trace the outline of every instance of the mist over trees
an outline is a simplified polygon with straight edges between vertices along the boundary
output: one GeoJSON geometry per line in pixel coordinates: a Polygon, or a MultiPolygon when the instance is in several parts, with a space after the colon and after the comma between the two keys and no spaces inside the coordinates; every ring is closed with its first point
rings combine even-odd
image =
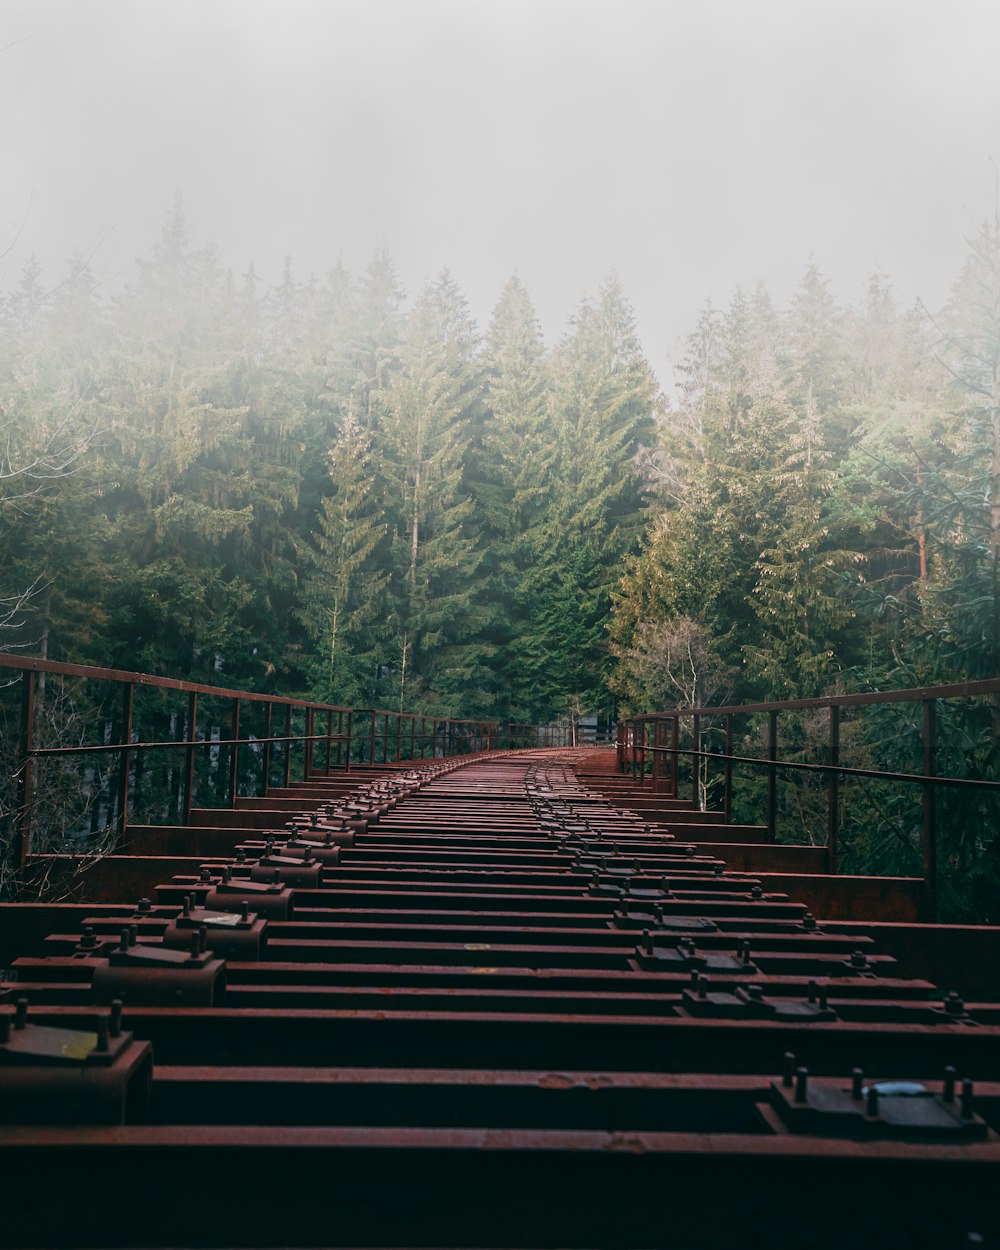
{"type": "Polygon", "coordinates": [[[314,695],[338,703],[513,720],[546,720],[572,705],[609,716],[673,703],[810,696],[828,691],[947,681],[996,673],[1000,654],[1000,248],[996,219],[976,232],[949,305],[938,313],[896,307],[889,278],[877,273],[859,304],[843,308],[811,261],[787,308],[778,308],[765,287],[735,291],[727,307],[705,306],[689,338],[674,402],[665,402],[640,347],[628,299],[614,276],[579,307],[562,342],[545,348],[527,289],[513,276],[499,295],[490,324],[480,332],[453,276],[446,269],[407,299],[384,251],[359,275],[337,267],[321,280],[298,280],[291,261],[275,288],[223,269],[213,248],[195,244],[179,203],[123,288],[106,295],[81,262],[49,286],[33,260],[0,304],[0,399],[6,443],[1,551],[7,614],[2,643],[69,659],[314,695]]]}
{"type": "MultiPolygon", "coordinates": [[[[1000,216],[977,229],[945,309],[899,308],[888,276],[876,272],[858,303],[842,306],[812,261],[785,308],[763,286],[735,290],[725,308],[706,304],[692,328],[669,403],[643,355],[627,296],[614,276],[579,306],[562,341],[546,348],[527,289],[512,276],[481,331],[447,269],[407,297],[384,250],[356,275],[339,266],[321,279],[299,279],[290,261],[276,287],[224,269],[213,248],[196,243],[179,203],[122,288],[106,292],[81,261],[53,280],[33,260],[0,299],[0,646],[49,657],[415,713],[536,722],[586,710],[610,723],[620,713],[955,682],[1000,672],[1000,216]]],[[[943,916],[991,918],[1000,889],[995,815],[983,798],[957,796],[949,802],[943,916]]],[[[844,868],[920,874],[918,824],[910,801],[868,786],[840,833],[844,868]]],[[[996,718],[987,708],[939,726],[939,765],[961,776],[995,777],[996,718]]],[[[844,727],[842,759],[918,771],[918,730],[874,719],[844,727]]],[[[811,781],[783,782],[779,797],[789,841],[825,837],[823,795],[811,781]]],[[[821,758],[823,728],[806,717],[791,728],[802,761],[821,758]]],[[[759,819],[759,784],[737,786],[735,815],[759,819]]],[[[760,755],[753,725],[736,751],[760,755]]]]}
{"type": "Polygon", "coordinates": [[[629,304],[614,277],[580,306],[565,341],[545,351],[528,293],[514,277],[502,291],[489,328],[480,335],[454,277],[444,270],[407,301],[386,252],[355,276],[338,267],[322,280],[299,281],[290,262],[275,289],[223,269],[213,248],[196,244],[179,203],[123,288],[105,296],[82,262],[48,286],[34,261],[0,304],[0,400],[12,467],[45,462],[40,447],[68,445],[73,469],[4,504],[0,557],[12,609],[1,645],[73,660],[313,696],[341,704],[532,721],[559,715],[568,701],[610,714],[606,617],[625,554],[638,551],[648,490],[636,458],[654,443],[659,390],[640,349],[629,304]]]}

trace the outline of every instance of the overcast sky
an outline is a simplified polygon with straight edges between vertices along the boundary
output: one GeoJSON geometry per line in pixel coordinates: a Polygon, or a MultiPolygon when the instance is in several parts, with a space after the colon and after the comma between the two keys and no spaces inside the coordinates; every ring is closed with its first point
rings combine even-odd
{"type": "Polygon", "coordinates": [[[288,253],[300,277],[323,273],[339,256],[359,270],[381,244],[390,248],[409,292],[448,264],[483,326],[507,277],[516,269],[532,294],[549,342],[558,339],[579,299],[615,268],[634,306],[646,351],[665,383],[706,296],[725,302],[735,284],[767,279],[779,301],[787,299],[811,254],[844,300],[858,299],[876,266],[893,278],[901,300],[941,303],[960,263],[970,225],[993,211],[1000,138],[1000,3],[996,0],[0,0],[0,252],[0,283],[10,283],[33,252],[52,277],[75,250],[93,254],[93,266],[113,284],[156,239],[176,191],[182,193],[197,241],[215,241],[226,263],[274,279],[288,253]]]}

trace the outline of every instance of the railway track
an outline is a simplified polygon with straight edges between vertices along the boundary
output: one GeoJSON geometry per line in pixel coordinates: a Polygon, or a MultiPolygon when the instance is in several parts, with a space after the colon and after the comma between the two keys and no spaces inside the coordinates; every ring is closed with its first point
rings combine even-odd
{"type": "Polygon", "coordinates": [[[751,866],[752,855],[725,843],[679,802],[653,817],[613,775],[585,775],[594,753],[547,750],[489,754],[464,762],[385,767],[286,786],[223,816],[192,813],[192,828],[171,834],[181,871],[155,877],[167,860],[136,855],[132,878],[148,887],[142,898],[112,898],[96,874],[85,902],[31,908],[31,924],[19,925],[16,905],[0,908],[9,969],[0,1007],[0,1147],[5,1245],[30,1246],[829,1247],[962,1247],[1000,1239],[1000,1004],[983,995],[972,1001],[894,957],[880,927],[828,921],[751,866]]]}

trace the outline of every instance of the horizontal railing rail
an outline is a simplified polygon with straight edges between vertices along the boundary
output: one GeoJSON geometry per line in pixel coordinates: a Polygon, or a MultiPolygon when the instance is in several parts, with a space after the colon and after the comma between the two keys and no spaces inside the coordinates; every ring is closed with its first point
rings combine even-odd
{"type": "MultiPolygon", "coordinates": [[[[654,792],[680,799],[680,760],[690,761],[691,802],[697,806],[705,791],[704,771],[710,761],[723,764],[720,810],[728,823],[733,810],[734,767],[766,770],[765,821],[767,840],[775,841],[778,811],[777,786],[779,772],[816,774],[826,783],[826,818],[825,843],[831,872],[837,872],[840,858],[841,780],[855,778],[922,787],[921,851],[926,913],[934,916],[938,884],[938,793],[948,788],[996,794],[1000,789],[1000,781],[942,773],[937,767],[939,706],[950,700],[995,700],[1000,693],[1000,678],[945,685],[750,704],[677,708],[620,719],[617,734],[617,771],[632,774],[640,786],[648,784],[654,792]],[[923,767],[916,771],[845,764],[841,758],[842,715],[846,709],[902,704],[919,704],[919,752],[923,767]],[[780,714],[820,712],[828,711],[825,762],[813,762],[784,758],[778,748],[780,714]],[[763,756],[750,756],[734,751],[734,719],[767,717],[767,744],[763,756]],[[726,749],[705,748],[706,725],[723,720],[726,749]],[[685,726],[691,745],[681,745],[681,725],[685,726]]],[[[1000,708],[994,717],[993,746],[996,750],[1000,708]]]]}
{"type": "Polygon", "coordinates": [[[0,687],[4,762],[8,776],[3,805],[5,860],[22,865],[33,848],[33,832],[40,800],[52,790],[49,778],[35,775],[48,764],[77,770],[75,779],[98,794],[91,811],[91,824],[124,839],[134,815],[134,789],[157,768],[157,755],[162,759],[157,780],[160,808],[187,825],[196,806],[236,807],[237,798],[249,792],[263,796],[272,787],[320,779],[363,766],[402,764],[415,759],[444,758],[538,745],[537,726],[334,705],[308,699],[235,689],[119,669],[66,663],[7,653],[0,655],[0,687]],[[163,700],[151,708],[138,706],[153,691],[163,700]],[[65,725],[77,724],[75,740],[67,743],[65,725]],[[101,773],[101,760],[111,757],[106,773],[101,773]],[[205,785],[205,768],[210,769],[212,786],[205,785]],[[43,711],[57,708],[46,720],[43,711]],[[90,732],[78,729],[82,719],[90,732]]]}

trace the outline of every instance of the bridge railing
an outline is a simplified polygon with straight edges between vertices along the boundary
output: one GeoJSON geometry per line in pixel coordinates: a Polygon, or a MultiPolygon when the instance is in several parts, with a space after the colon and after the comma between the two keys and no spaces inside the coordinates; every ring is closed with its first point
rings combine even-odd
{"type": "Polygon", "coordinates": [[[5,863],[20,864],[33,851],[78,844],[82,848],[121,841],[130,824],[187,824],[194,807],[233,807],[240,796],[262,795],[272,788],[349,771],[352,767],[454,756],[535,744],[536,726],[343,707],[310,700],[238,690],[135,672],[64,663],[0,653],[0,848],[5,863]]]}
{"type": "Polygon", "coordinates": [[[763,811],[767,841],[777,841],[780,819],[797,823],[792,840],[826,847],[831,873],[841,867],[846,790],[861,783],[892,836],[918,850],[927,914],[934,915],[939,879],[939,829],[948,796],[973,793],[991,801],[1000,797],[1000,678],[959,684],[745,705],[671,709],[618,721],[617,767],[655,795],[689,800],[693,807],[720,812],[726,822],[763,811]],[[942,745],[941,727],[948,727],[947,746],[942,745]]]}

